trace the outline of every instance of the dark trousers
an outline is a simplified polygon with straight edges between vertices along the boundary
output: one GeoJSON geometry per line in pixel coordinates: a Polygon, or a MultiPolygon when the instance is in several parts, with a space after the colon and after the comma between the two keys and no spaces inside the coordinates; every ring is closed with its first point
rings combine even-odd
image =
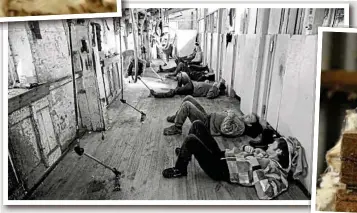
{"type": "Polygon", "coordinates": [[[212,136],[202,121],[194,121],[189,131],[189,135],[185,139],[182,145],[175,167],[182,172],[187,172],[187,167],[193,155],[198,162],[200,166],[209,177],[213,179],[218,181],[222,180],[228,182],[230,177],[228,167],[226,160],[222,159],[225,152],[220,149],[217,143],[212,136]]]}
{"type": "MultiPolygon", "coordinates": [[[[185,63],[181,62],[175,67],[170,68],[166,69],[163,69],[162,72],[165,72],[172,73],[171,76],[176,76],[179,72],[184,71],[187,65],[185,63]]],[[[187,67],[188,74],[190,74],[192,72],[198,72],[203,73],[204,71],[208,71],[208,68],[206,66],[202,66],[191,64],[193,65],[189,65],[189,67],[187,67]]]]}

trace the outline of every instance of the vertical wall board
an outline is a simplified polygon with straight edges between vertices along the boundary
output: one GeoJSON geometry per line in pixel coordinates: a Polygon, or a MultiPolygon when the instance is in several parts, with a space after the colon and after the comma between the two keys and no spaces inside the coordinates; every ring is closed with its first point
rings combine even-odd
{"type": "Polygon", "coordinates": [[[8,29],[9,39],[9,45],[12,51],[12,55],[14,59],[15,67],[21,83],[37,83],[37,79],[35,66],[34,66],[30,43],[29,40],[29,35],[27,31],[26,24],[29,22],[16,22],[10,24],[8,29]]]}
{"type": "Polygon", "coordinates": [[[206,53],[206,62],[208,66],[209,67],[213,67],[211,66],[212,62],[211,54],[212,48],[212,33],[207,33],[207,41],[206,45],[207,43],[206,48],[207,46],[206,53]]]}
{"type": "Polygon", "coordinates": [[[16,70],[14,59],[12,55],[12,52],[10,48],[10,45],[8,45],[8,86],[9,88],[16,83],[16,80],[18,80],[18,76],[16,70]]]}
{"type": "Polygon", "coordinates": [[[288,9],[289,11],[288,22],[286,32],[288,34],[293,35],[294,33],[297,21],[298,10],[300,9],[294,8],[290,8],[288,9]]]}
{"type": "MultiPolygon", "coordinates": [[[[101,88],[99,84],[99,80],[98,78],[102,77],[101,72],[102,71],[98,71],[96,74],[94,71],[95,62],[94,62],[89,54],[87,54],[85,58],[86,62],[89,66],[83,72],[83,84],[86,91],[86,95],[89,109],[91,117],[91,121],[93,129],[93,131],[97,131],[102,129],[103,128],[102,117],[102,113],[101,109],[105,110],[105,94],[104,97],[99,96],[99,88],[101,88]],[[99,98],[103,99],[104,103],[103,101],[104,106],[100,107],[101,102],[99,98]]],[[[99,60],[96,57],[95,60],[99,60]]]]}
{"type": "Polygon", "coordinates": [[[212,33],[212,46],[211,63],[211,67],[209,68],[213,69],[214,72],[217,76],[218,70],[218,63],[219,57],[218,40],[218,33],[212,33]]]}
{"type": "MultiPolygon", "coordinates": [[[[104,83],[105,97],[108,98],[109,98],[111,94],[111,90],[110,86],[111,84],[110,79],[111,81],[110,76],[110,72],[109,67],[104,67],[100,66],[100,72],[102,73],[101,77],[102,75],[102,80],[104,83]]],[[[99,71],[95,72],[98,73],[98,72],[99,71]]],[[[99,83],[99,78],[98,81],[99,83]]],[[[109,104],[108,102],[107,104],[109,104]]],[[[98,77],[98,74],[97,75],[98,77]]]]}
{"type": "Polygon", "coordinates": [[[287,32],[288,23],[289,17],[289,8],[283,8],[282,11],[281,22],[279,34],[286,34],[287,32]]]}
{"type": "MultiPolygon", "coordinates": [[[[50,110],[48,105],[46,107],[36,112],[37,114],[38,124],[41,140],[42,146],[44,149],[44,153],[46,156],[50,152],[58,145],[57,142],[53,126],[51,117],[50,116],[50,110]]],[[[47,103],[48,104],[48,100],[47,103]]]]}
{"type": "Polygon", "coordinates": [[[36,69],[37,79],[38,77],[38,83],[43,83],[52,82],[71,75],[71,62],[70,58],[67,38],[63,24],[61,21],[51,20],[39,22],[39,27],[41,32],[41,39],[38,39],[33,36],[29,37],[33,59],[33,62],[36,69]]]}
{"type": "Polygon", "coordinates": [[[312,28],[312,33],[310,33],[314,35],[318,34],[318,27],[324,26],[323,25],[325,17],[325,8],[315,8],[314,11],[313,21],[312,28]]]}
{"type": "Polygon", "coordinates": [[[284,83],[284,72],[288,72],[286,66],[286,62],[288,46],[290,38],[290,35],[277,35],[276,38],[273,53],[273,58],[271,66],[271,79],[269,89],[267,106],[266,110],[267,120],[273,128],[277,128],[278,124],[279,115],[279,111],[282,95],[282,91],[284,83]]]}
{"type": "Polygon", "coordinates": [[[60,144],[62,149],[65,149],[68,144],[74,137],[76,133],[75,109],[74,104],[73,89],[72,82],[70,81],[56,88],[54,84],[50,88],[49,102],[51,111],[50,112],[55,133],[58,140],[60,144]]]}
{"type": "MultiPolygon", "coordinates": [[[[45,170],[45,166],[41,163],[41,155],[38,148],[37,141],[35,134],[35,130],[30,118],[26,118],[18,121],[18,122],[11,126],[9,124],[9,151],[11,154],[14,164],[17,169],[18,173],[20,179],[24,181],[25,186],[27,189],[33,186],[34,182],[28,182],[33,179],[28,177],[32,176],[33,171],[37,171],[36,166],[41,165],[40,170],[43,171],[45,170]]],[[[26,110],[18,110],[8,116],[11,117],[12,115],[17,116],[14,114],[28,113],[27,115],[31,116],[28,111],[27,113],[26,110]]],[[[35,175],[35,179],[39,179],[39,175],[35,175]]]]}
{"type": "MultiPolygon", "coordinates": [[[[105,98],[106,96],[106,92],[108,84],[104,79],[101,66],[99,53],[96,44],[96,46],[91,49],[91,53],[87,54],[83,54],[84,61],[89,65],[85,70],[83,71],[89,75],[93,75],[94,78],[97,78],[91,80],[97,82],[92,86],[96,88],[98,88],[100,98],[105,98]]],[[[88,86],[90,86],[89,83],[88,86]]],[[[84,80],[86,79],[85,77],[84,80]]]]}
{"type": "Polygon", "coordinates": [[[216,82],[217,80],[218,82],[222,75],[223,66],[225,62],[226,45],[226,34],[221,34],[219,37],[220,46],[219,55],[219,60],[218,69],[216,77],[216,82]]]}
{"type": "Polygon", "coordinates": [[[237,52],[235,59],[235,66],[234,73],[235,71],[233,88],[236,94],[241,97],[241,109],[244,114],[252,113],[253,107],[253,100],[256,81],[257,70],[259,61],[259,52],[261,39],[260,35],[249,34],[251,35],[245,34],[247,35],[239,35],[238,37],[236,50],[237,52]]]}
{"type": "Polygon", "coordinates": [[[255,34],[256,32],[257,15],[258,9],[256,8],[249,8],[248,19],[248,25],[247,34],[255,34]]]}
{"type": "Polygon", "coordinates": [[[89,130],[93,130],[92,122],[91,120],[91,116],[89,108],[89,103],[88,103],[86,91],[82,91],[84,92],[78,93],[78,97],[79,115],[81,119],[81,124],[82,128],[89,130]]]}
{"type": "Polygon", "coordinates": [[[226,81],[227,87],[227,91],[230,91],[231,87],[231,77],[233,70],[233,64],[234,58],[233,57],[234,53],[232,53],[236,50],[234,50],[234,46],[235,46],[233,41],[229,43],[225,53],[224,55],[225,61],[223,68],[222,74],[222,78],[226,81]]]}
{"type": "Polygon", "coordinates": [[[270,10],[269,21],[268,34],[278,34],[279,32],[281,18],[281,14],[282,10],[281,8],[271,8],[270,10]]]}
{"type": "Polygon", "coordinates": [[[268,33],[269,22],[270,12],[271,9],[269,8],[259,8],[257,14],[256,34],[263,35],[264,35],[268,33]]]}
{"type": "Polygon", "coordinates": [[[305,8],[303,16],[303,24],[302,35],[308,35],[312,34],[314,18],[314,9],[312,8],[305,8]]]}
{"type": "Polygon", "coordinates": [[[264,119],[266,119],[267,118],[263,116],[263,107],[266,103],[266,101],[268,97],[268,92],[270,84],[270,73],[272,70],[270,69],[272,61],[272,53],[270,50],[270,45],[275,39],[275,35],[266,35],[266,41],[264,45],[264,52],[262,60],[262,69],[260,81],[260,87],[257,106],[258,104],[257,112],[258,116],[259,116],[264,119]]]}
{"type": "MultiPolygon", "coordinates": [[[[309,36],[302,36],[296,35],[291,38],[289,42],[288,53],[286,61],[286,70],[284,78],[284,85],[282,95],[282,99],[280,107],[278,125],[278,131],[283,135],[296,137],[299,140],[306,151],[307,162],[313,162],[313,144],[314,116],[315,94],[316,90],[315,86],[316,78],[316,63],[317,41],[317,35],[309,36]]],[[[312,171],[312,165],[310,164],[307,176],[302,182],[310,192],[311,191],[312,171]]]]}

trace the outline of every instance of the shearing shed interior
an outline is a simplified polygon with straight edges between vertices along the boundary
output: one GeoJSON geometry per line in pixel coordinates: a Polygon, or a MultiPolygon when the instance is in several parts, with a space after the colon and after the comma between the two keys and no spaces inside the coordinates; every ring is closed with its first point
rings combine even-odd
{"type": "Polygon", "coordinates": [[[8,194],[10,200],[251,200],[264,199],[287,200],[310,200],[312,181],[313,138],[316,72],[317,30],[319,26],[344,26],[344,9],[304,8],[135,8],[122,10],[123,18],[33,21],[9,23],[8,106],[8,194]],[[263,144],[267,147],[281,140],[286,141],[287,157],[285,163],[270,155],[266,149],[256,156],[269,159],[268,169],[253,166],[247,161],[236,173],[232,172],[240,160],[245,161],[249,155],[229,157],[228,150],[239,147],[256,159],[250,148],[263,144]],[[215,162],[203,155],[198,142],[206,143],[214,141],[210,149],[221,150],[214,155],[215,162]],[[216,136],[206,132],[214,127],[213,116],[221,112],[227,114],[217,131],[222,134],[216,136]],[[254,134],[248,133],[253,124],[261,128],[254,134]],[[185,166],[177,170],[180,158],[185,166]],[[272,139],[271,143],[265,142],[267,134],[272,139]],[[291,149],[290,142],[298,145],[291,149]]]}

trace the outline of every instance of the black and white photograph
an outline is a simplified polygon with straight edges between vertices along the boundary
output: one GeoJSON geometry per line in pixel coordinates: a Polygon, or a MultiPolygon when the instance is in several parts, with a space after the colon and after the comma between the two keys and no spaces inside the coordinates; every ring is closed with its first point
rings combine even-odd
{"type": "Polygon", "coordinates": [[[122,10],[122,17],[8,22],[8,37],[4,38],[8,56],[7,113],[7,138],[4,148],[8,150],[4,188],[8,193],[7,204],[47,205],[78,204],[96,205],[105,204],[117,205],[144,204],[199,204],[256,205],[279,204],[308,205],[311,201],[315,115],[317,63],[318,27],[348,27],[348,4],[337,4],[332,7],[305,4],[281,8],[245,7],[235,4],[229,8],[206,6],[195,8],[126,8],[122,10]]]}
{"type": "Polygon", "coordinates": [[[355,187],[357,183],[357,112],[357,28],[321,28],[319,34],[322,37],[320,42],[322,47],[319,55],[321,58],[321,80],[320,103],[318,138],[318,147],[315,151],[317,152],[316,179],[316,198],[313,199],[315,211],[342,212],[357,212],[357,191],[355,187]]]}

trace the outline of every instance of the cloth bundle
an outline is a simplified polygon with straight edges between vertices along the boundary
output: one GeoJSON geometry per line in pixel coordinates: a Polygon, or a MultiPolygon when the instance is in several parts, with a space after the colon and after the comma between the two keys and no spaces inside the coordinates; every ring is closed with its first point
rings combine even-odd
{"type": "Polygon", "coordinates": [[[245,125],[243,121],[232,111],[230,110],[228,113],[227,117],[224,119],[221,125],[221,133],[226,136],[235,137],[242,135],[245,129],[245,125]]]}

